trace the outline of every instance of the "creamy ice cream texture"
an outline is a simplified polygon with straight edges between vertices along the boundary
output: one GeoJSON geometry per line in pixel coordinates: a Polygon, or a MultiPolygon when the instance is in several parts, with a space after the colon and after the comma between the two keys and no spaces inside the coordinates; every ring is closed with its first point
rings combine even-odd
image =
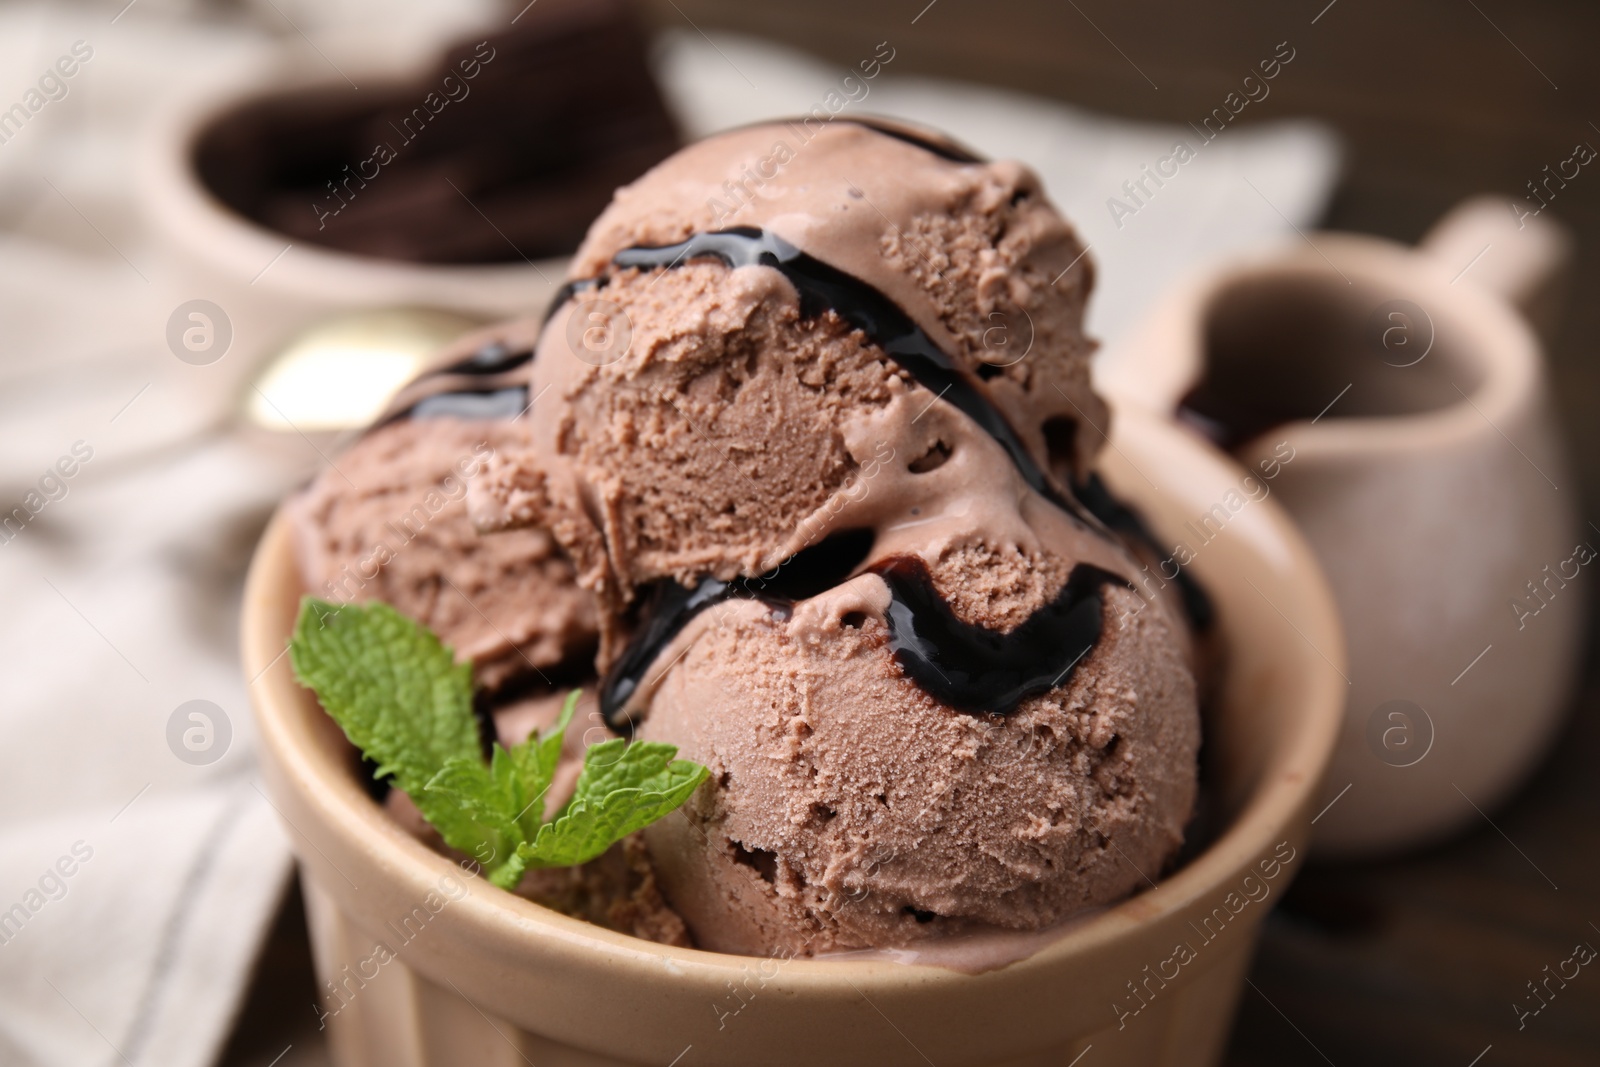
{"type": "MultiPolygon", "coordinates": [[[[1083,310],[1093,279],[1085,248],[1022,165],[985,162],[922,130],[841,122],[748,127],[689,147],[619,192],[576,256],[569,288],[541,328],[524,322],[462,343],[395,403],[394,418],[352,450],[372,460],[371,479],[420,488],[465,441],[492,441],[463,504],[450,502],[451,544],[395,561],[381,594],[457,641],[451,627],[506,656],[570,665],[598,640],[601,708],[614,729],[675,744],[713,776],[683,810],[645,831],[654,878],[701,948],[787,954],[892,946],[971,929],[1038,929],[1133,891],[1173,856],[1195,799],[1199,725],[1190,640],[1174,584],[1159,590],[1115,526],[1127,526],[1090,473],[1108,415],[1090,388],[1083,310]],[[483,619],[441,612],[444,578],[471,585],[483,619]]],[[[380,508],[328,472],[300,504],[302,556],[320,576],[371,538],[380,508]]]]}
{"type": "MultiPolygon", "coordinates": [[[[516,425],[483,406],[440,417],[392,420],[371,430],[291,504],[298,562],[309,592],[335,601],[384,600],[444,636],[460,655],[476,663],[478,683],[494,688],[519,675],[546,671],[591,653],[598,633],[594,598],[576,585],[572,566],[549,532],[529,529],[495,537],[480,537],[468,519],[465,501],[468,483],[501,448],[522,438],[516,425]]],[[[476,352],[532,347],[532,327],[524,323],[491,328],[466,339],[463,359],[476,352]]]]}

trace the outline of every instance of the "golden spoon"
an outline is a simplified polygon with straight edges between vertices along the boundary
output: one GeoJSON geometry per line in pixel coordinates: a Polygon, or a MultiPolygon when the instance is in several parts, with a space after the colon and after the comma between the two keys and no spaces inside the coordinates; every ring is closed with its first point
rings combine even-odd
{"type": "Polygon", "coordinates": [[[395,393],[413,378],[444,345],[485,322],[453,311],[405,307],[351,312],[318,323],[296,335],[268,361],[242,398],[241,417],[250,426],[280,433],[327,435],[364,428],[380,415],[395,393]]]}

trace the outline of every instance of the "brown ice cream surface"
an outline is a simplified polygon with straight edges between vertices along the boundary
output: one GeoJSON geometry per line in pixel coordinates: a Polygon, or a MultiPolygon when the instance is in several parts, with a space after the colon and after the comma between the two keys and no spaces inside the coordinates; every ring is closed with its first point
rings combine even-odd
{"type": "MultiPolygon", "coordinates": [[[[611,257],[629,247],[667,245],[703,231],[760,226],[885,294],[967,370],[988,377],[987,392],[1042,466],[1051,461],[1047,435],[1069,453],[1062,465],[1083,474],[1103,441],[1106,409],[1089,387],[1088,357],[1094,348],[1081,329],[1093,269],[1076,234],[1044,199],[1035,175],[1017,163],[958,164],[864,126],[838,122],[815,134],[750,201],[727,214],[725,182],[739,182],[784,140],[799,143],[787,127],[756,127],[713,138],[680,152],[620,192],[592,229],[571,268],[574,278],[610,276],[605,287],[579,293],[551,316],[532,370],[532,391],[555,402],[530,422],[538,463],[497,465],[475,500],[481,525],[537,523],[557,530],[591,586],[615,604],[655,577],[757,573],[787,557],[807,540],[795,525],[854,476],[865,457],[846,454],[841,423],[865,404],[883,406],[891,378],[905,385],[907,376],[832,312],[803,317],[794,287],[771,269],[733,269],[703,259],[665,273],[607,270],[611,257]],[[611,347],[574,357],[572,344],[599,329],[626,332],[626,352],[611,347]]],[[[930,462],[949,444],[934,437],[921,445],[930,462]]]]}
{"type": "MultiPolygon", "coordinates": [[[[835,318],[801,321],[792,290],[774,271],[730,271],[718,265],[697,262],[654,278],[631,272],[613,281],[599,296],[628,308],[634,352],[653,353],[634,375],[622,366],[602,368],[566,397],[547,394],[539,403],[560,411],[558,427],[536,405],[534,435],[560,435],[546,445],[559,462],[525,466],[514,461],[493,466],[485,478],[486,491],[499,477],[546,474],[555,508],[540,502],[536,518],[556,530],[592,587],[622,601],[639,585],[667,575],[686,582],[703,573],[725,578],[760,572],[801,545],[795,520],[821,510],[861,466],[838,430],[856,411],[883,405],[901,385],[873,348],[835,318]]],[[[555,314],[533,371],[535,394],[545,389],[543,354],[553,336],[559,345],[569,314],[590,304],[583,299],[555,314]]]]}
{"type": "Polygon", "coordinates": [[[718,788],[697,793],[684,820],[666,820],[646,830],[662,883],[704,948],[790,955],[897,944],[988,925],[1023,930],[1047,926],[1090,906],[1118,899],[1143,884],[1135,864],[1155,874],[1178,843],[1194,797],[1192,757],[1197,739],[1193,721],[1178,713],[1193,696],[1180,654],[1150,612],[1108,632],[1069,684],[1002,717],[955,715],[902,675],[885,651],[885,624],[868,614],[856,628],[840,620],[858,605],[843,591],[837,606],[820,597],[806,605],[808,618],[784,626],[748,601],[700,636],[658,689],[640,736],[671,741],[709,766],[718,788]]]}
{"type": "MultiPolygon", "coordinates": [[[[529,528],[493,537],[480,536],[469,521],[465,501],[468,483],[499,449],[521,442],[522,433],[512,420],[441,418],[389,421],[363,436],[288,505],[301,577],[309,593],[338,602],[383,600],[431,629],[462,658],[474,661],[478,683],[490,688],[591,655],[598,630],[593,596],[576,585],[573,567],[549,531],[529,528]]],[[[514,323],[473,334],[443,353],[439,363],[445,367],[488,345],[531,346],[530,325],[514,323]]]]}
{"type": "Polygon", "coordinates": [[[998,441],[833,311],[809,308],[779,269],[699,258],[663,269],[617,269],[610,260],[628,247],[669,245],[705,231],[754,226],[888,296],[993,401],[1039,466],[1084,475],[1102,441],[1106,410],[1090,390],[1082,314],[1093,276],[1082,245],[1020,164],[959,162],[866,127],[838,121],[819,130],[770,176],[762,166],[793,127],[759,127],[719,136],[676,155],[619,194],[579,252],[572,275],[606,282],[579,290],[549,318],[529,372],[533,412],[469,490],[473,518],[485,527],[550,530],[601,603],[602,670],[639,634],[641,594],[664,580],[753,577],[844,531],[870,531],[867,556],[825,591],[788,606],[737,598],[700,613],[660,651],[626,709],[641,738],[671,742],[713,774],[684,810],[645,831],[661,886],[702,947],[735,952],[801,954],[898,945],[986,926],[1033,931],[1136,890],[1174,854],[1195,798],[1199,714],[1183,624],[1171,598],[1146,603],[1114,580],[1100,588],[1100,638],[1049,687],[1005,714],[970,714],[941,703],[908,675],[889,638],[890,586],[868,568],[897,559],[918,559],[958,619],[1006,635],[1054,600],[1080,565],[1134,582],[1142,569],[1121,541],[1036,492],[998,441]],[[1002,322],[1016,338],[1021,320],[1032,343],[1025,356],[984,348],[985,323],[1002,322]],[[749,196],[730,206],[730,190],[743,179],[749,196]]]}
{"type": "MultiPolygon", "coordinates": [[[[1076,232],[1048,202],[1036,175],[1024,165],[1011,161],[960,163],[942,158],[928,149],[858,123],[838,122],[808,130],[796,123],[757,126],[716,136],[677,152],[638,181],[621,189],[591,229],[571,268],[573,278],[598,277],[615,254],[630,247],[670,245],[702,232],[748,226],[763,229],[883,293],[949,354],[988,379],[988,392],[1042,460],[1046,454],[1043,426],[1061,417],[1076,424],[1079,474],[1102,445],[1107,408],[1090,388],[1088,358],[1096,346],[1083,333],[1083,311],[1093,283],[1093,264],[1076,232]]],[[[958,156],[967,150],[920,130],[913,133],[958,156]]]]}

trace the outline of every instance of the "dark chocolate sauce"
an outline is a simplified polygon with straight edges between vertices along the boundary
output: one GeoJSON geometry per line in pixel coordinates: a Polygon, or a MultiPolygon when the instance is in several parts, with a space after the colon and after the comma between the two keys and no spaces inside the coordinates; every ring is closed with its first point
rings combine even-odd
{"type": "MultiPolygon", "coordinates": [[[[1092,565],[1078,564],[1056,598],[1007,635],[960,621],[938,593],[920,560],[901,556],[871,568],[889,584],[891,646],[903,670],[936,699],[964,713],[1011,713],[1022,700],[1061,684],[1098,641],[1102,623],[1101,586],[1128,582],[1092,565]]],[[[1001,445],[1028,486],[1090,527],[1103,532],[1111,523],[1054,483],[1034,459],[981,384],[941,349],[905,312],[874,287],[811,256],[770,233],[749,226],[695,235],[673,246],[628,248],[612,258],[619,269],[670,269],[697,258],[713,257],[729,268],[760,265],[778,269],[799,292],[801,316],[812,318],[829,309],[859,330],[925,388],[956,406],[1001,445]]],[[[674,582],[659,584],[643,614],[643,624],[601,686],[601,715],[614,730],[627,728],[624,707],[662,651],[700,611],[734,598],[758,598],[786,616],[798,591],[706,578],[690,589],[674,582]]],[[[1115,502],[1097,479],[1091,480],[1097,503],[1125,532],[1133,529],[1150,538],[1135,514],[1115,502]]],[[[569,284],[558,296],[552,311],[582,289],[606,284],[603,278],[569,284]]]]}
{"type": "MultiPolygon", "coordinates": [[[[1002,633],[960,620],[938,592],[924,563],[915,556],[896,556],[868,568],[886,581],[892,599],[885,617],[890,631],[890,648],[905,674],[936,700],[965,714],[1010,714],[1024,700],[1064,684],[1099,640],[1103,622],[1102,587],[1109,584],[1132,588],[1125,579],[1090,564],[1076,564],[1059,593],[1010,633],[1002,633]]],[[[658,583],[644,611],[644,624],[601,684],[600,703],[605,724],[619,733],[630,733],[633,724],[623,710],[664,648],[677,637],[696,615],[718,604],[739,598],[765,601],[780,618],[786,618],[794,603],[836,586],[840,581],[808,580],[802,583],[741,579],[729,583],[706,577],[691,589],[674,582],[658,583]]]]}
{"type": "Polygon", "coordinates": [[[1056,597],[1007,634],[961,620],[937,591],[924,562],[916,556],[898,556],[876,563],[870,570],[884,579],[892,598],[886,617],[890,632],[890,645],[904,672],[935,699],[966,714],[1009,714],[1025,699],[1063,685],[1099,640],[1103,619],[1101,588],[1107,584],[1133,588],[1125,579],[1088,563],[1076,564],[1056,597]]]}
{"type": "Polygon", "coordinates": [[[963,164],[985,163],[985,158],[956,141],[916,127],[892,121],[869,118],[854,118],[849,121],[889,137],[920,148],[948,161],[963,164]]]}
{"type": "Polygon", "coordinates": [[[545,310],[544,319],[546,323],[555,313],[578,293],[605,287],[609,279],[605,275],[598,278],[569,280],[560,287],[545,310]]]}
{"type": "Polygon", "coordinates": [[[935,343],[903,310],[872,286],[797,249],[775,235],[754,228],[740,227],[722,231],[698,234],[679,244],[652,248],[638,247],[619,252],[612,261],[618,268],[670,268],[697,258],[712,257],[732,268],[757,265],[773,267],[783,273],[799,293],[802,316],[813,317],[828,309],[862,332],[920,384],[967,415],[1002,446],[1027,485],[1092,527],[1095,522],[1069,494],[1060,491],[1037,463],[981,385],[935,343]]]}
{"type": "Polygon", "coordinates": [[[818,595],[846,581],[869,555],[875,536],[871,530],[844,530],[802,550],[766,574],[726,582],[706,577],[691,589],[673,581],[656,582],[641,615],[645,621],[603,681],[600,694],[601,713],[612,730],[623,730],[627,720],[620,711],[636,691],[654,661],[695,615],[715,605],[732,599],[756,599],[765,602],[781,618],[787,618],[793,603],[818,595]]]}
{"type": "Polygon", "coordinates": [[[511,347],[500,341],[491,341],[463,359],[437,372],[441,374],[488,376],[504,373],[526,365],[533,360],[533,348],[526,346],[511,347]]]}
{"type": "MultiPolygon", "coordinates": [[[[1076,565],[1058,595],[1006,635],[961,621],[938,593],[922,561],[902,555],[873,566],[889,587],[890,645],[905,674],[941,703],[968,714],[1008,714],[1024,699],[1063,684],[1098,641],[1102,626],[1102,586],[1128,582],[1091,564],[1076,565]]],[[[1084,501],[1058,487],[1034,459],[981,384],[950,357],[905,312],[875,288],[756,228],[740,228],[696,235],[674,246],[624,249],[612,261],[620,269],[672,268],[696,258],[713,257],[729,268],[760,265],[778,269],[799,292],[802,316],[813,318],[829,309],[866,336],[918,382],[968,416],[1002,447],[1027,485],[1095,531],[1115,529],[1156,544],[1135,514],[1115,501],[1094,475],[1082,489],[1084,501]]],[[[872,547],[871,531],[848,531],[802,551],[768,575],[727,582],[707,576],[690,588],[673,581],[657,583],[648,595],[637,631],[600,685],[602,718],[614,731],[632,732],[624,709],[665,647],[702,611],[732,599],[758,599],[786,619],[794,603],[839,585],[858,569],[872,547]]],[[[526,385],[450,392],[426,398],[402,414],[412,417],[506,418],[525,411],[529,393],[526,385]]],[[[490,376],[525,366],[532,356],[490,344],[446,373],[490,376]]],[[[606,285],[603,277],[570,282],[559,292],[546,318],[578,292],[606,285]]],[[[1185,601],[1196,620],[1209,619],[1209,604],[1192,582],[1184,581],[1185,601]]],[[[921,143],[897,130],[884,133],[921,143]]],[[[921,146],[946,155],[932,143],[921,146]]]]}
{"type": "MultiPolygon", "coordinates": [[[[1099,521],[1128,540],[1141,543],[1162,556],[1168,552],[1152,533],[1140,514],[1114,497],[1097,472],[1091,472],[1085,482],[1075,487],[1075,495],[1099,521]]],[[[1212,625],[1215,615],[1214,606],[1208,594],[1182,566],[1173,561],[1177,571],[1173,580],[1178,586],[1185,612],[1196,632],[1204,632],[1212,625]]]]}
{"type": "Polygon", "coordinates": [[[631,733],[632,723],[622,709],[638,689],[649,669],[661,652],[700,611],[745,594],[745,587],[740,583],[704,578],[691,589],[673,581],[657,583],[643,614],[644,622],[603,680],[600,691],[600,710],[606,725],[618,733],[631,733]]]}
{"type": "Polygon", "coordinates": [[[385,425],[398,419],[445,417],[473,420],[511,419],[523,413],[529,405],[529,389],[526,382],[487,381],[510,373],[531,363],[534,353],[531,345],[509,345],[501,340],[491,340],[455,363],[425,372],[407,388],[408,393],[421,384],[446,378],[486,379],[428,395],[406,406],[391,410],[377,425],[385,425]]]}
{"type": "Polygon", "coordinates": [[[416,419],[440,417],[450,417],[469,420],[513,419],[527,409],[529,401],[529,390],[525,384],[476,390],[462,390],[432,395],[424,398],[396,416],[416,419]]]}

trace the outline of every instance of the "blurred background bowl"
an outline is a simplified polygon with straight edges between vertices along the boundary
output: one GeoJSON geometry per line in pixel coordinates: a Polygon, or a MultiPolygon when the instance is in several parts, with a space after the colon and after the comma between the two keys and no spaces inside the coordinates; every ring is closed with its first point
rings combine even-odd
{"type": "Polygon", "coordinates": [[[543,313],[564,279],[567,257],[475,264],[426,264],[354,254],[291,239],[232,210],[209,188],[196,168],[196,145],[210,127],[246,105],[350,89],[345,75],[370,88],[404,82],[426,71],[432,56],[386,62],[369,50],[333,57],[341,75],[316,53],[303,53],[276,61],[245,65],[229,83],[202,97],[176,99],[154,122],[144,146],[138,178],[140,203],[152,230],[162,236],[162,266],[175,292],[217,305],[231,322],[231,347],[208,381],[207,401],[230,410],[263,360],[303,330],[352,313],[397,308],[434,309],[479,322],[543,313]]]}

